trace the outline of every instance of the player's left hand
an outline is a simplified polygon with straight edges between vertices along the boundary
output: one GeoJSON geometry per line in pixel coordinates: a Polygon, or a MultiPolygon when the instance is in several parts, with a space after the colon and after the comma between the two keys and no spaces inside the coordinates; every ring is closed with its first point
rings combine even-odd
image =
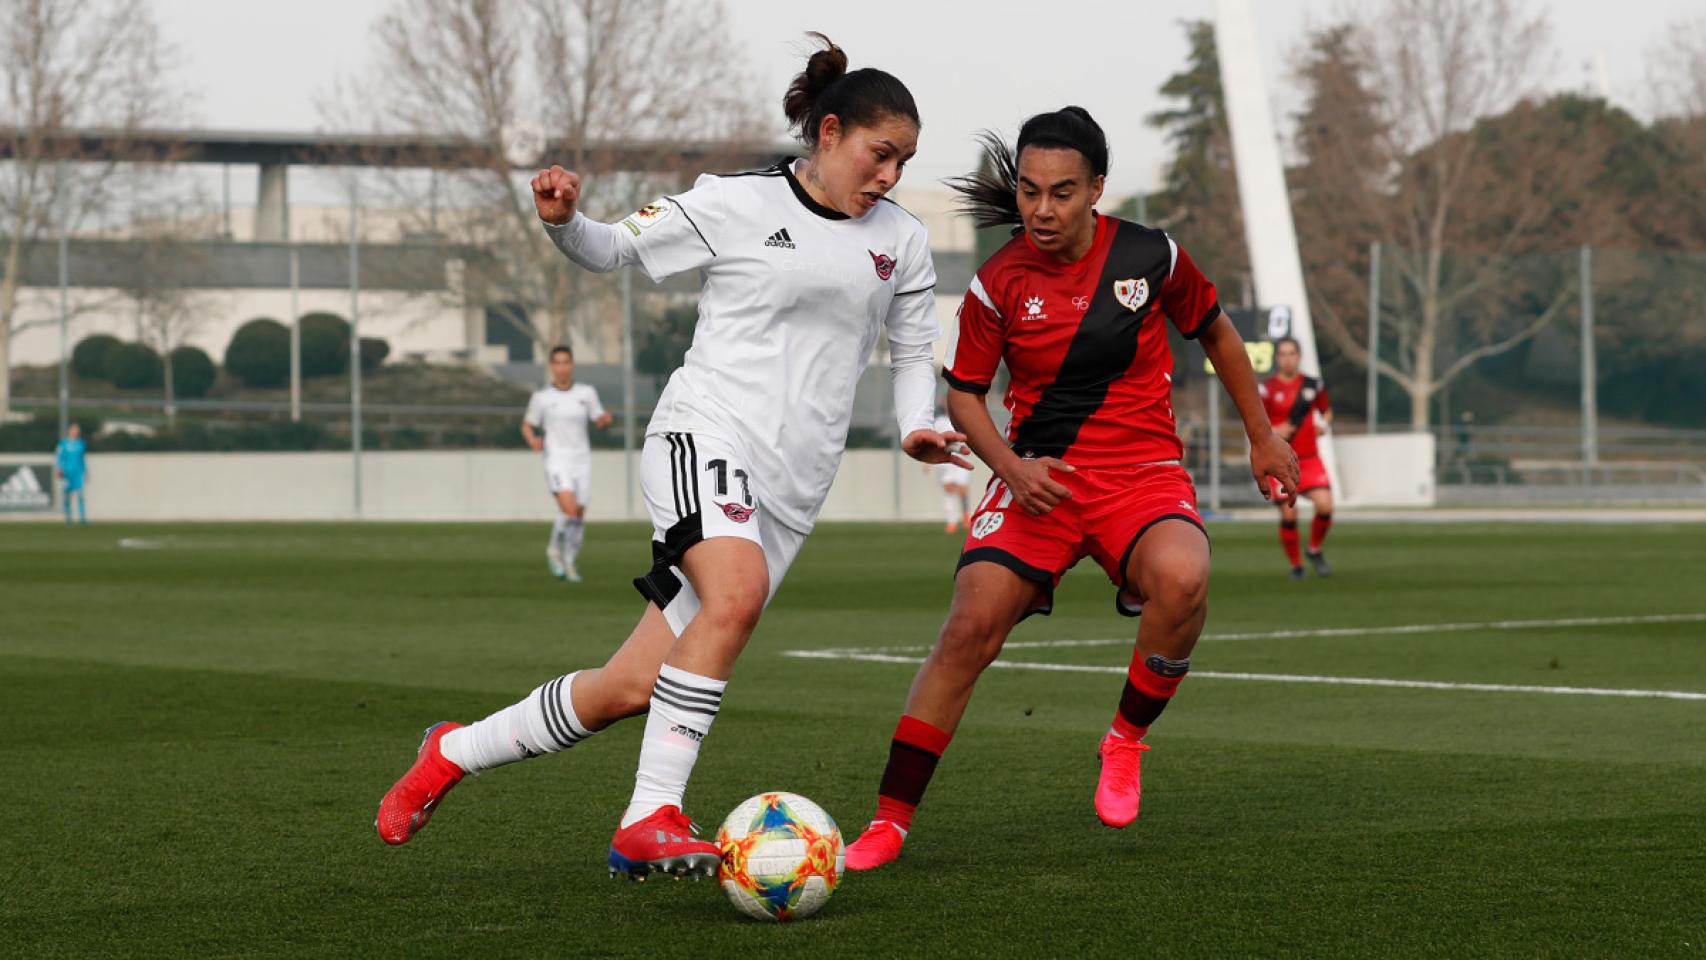
{"type": "Polygon", "coordinates": [[[594,422],[594,426],[599,429],[603,429],[607,428],[613,423],[614,419],[612,414],[607,412],[598,417],[594,422]]]}
{"type": "Polygon", "coordinates": [[[1285,422],[1278,425],[1273,428],[1275,432],[1281,439],[1289,442],[1296,433],[1297,427],[1293,424],[1289,422],[1285,422]]]}
{"type": "Polygon", "coordinates": [[[926,429],[913,431],[902,440],[902,450],[914,459],[927,464],[952,463],[964,469],[974,469],[973,464],[958,454],[965,452],[966,435],[953,431],[941,432],[926,429]]]}
{"type": "Polygon", "coordinates": [[[1253,475],[1264,498],[1270,500],[1277,499],[1271,484],[1277,482],[1280,488],[1277,494],[1288,507],[1296,504],[1300,479],[1300,468],[1295,453],[1289,445],[1274,432],[1270,431],[1260,437],[1252,439],[1250,456],[1253,475]]]}

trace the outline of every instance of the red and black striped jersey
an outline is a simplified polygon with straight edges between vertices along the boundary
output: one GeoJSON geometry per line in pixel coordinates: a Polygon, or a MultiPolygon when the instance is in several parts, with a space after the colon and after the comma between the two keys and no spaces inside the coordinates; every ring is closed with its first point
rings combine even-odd
{"type": "Polygon", "coordinates": [[[1164,323],[1171,321],[1188,339],[1198,336],[1220,314],[1216,291],[1185,252],[1161,230],[1097,214],[1096,236],[1089,251],[1075,263],[1064,263],[1035,248],[1027,233],[1014,238],[979,268],[959,311],[959,339],[944,375],[951,386],[961,391],[987,393],[999,363],[1005,360],[1012,378],[1005,402],[1012,415],[1007,437],[1016,453],[1025,457],[1058,457],[1076,466],[1118,466],[1180,459],[1183,455],[1171,405],[1173,360],[1164,323]]]}
{"type": "Polygon", "coordinates": [[[1288,380],[1277,374],[1259,384],[1259,391],[1271,425],[1277,427],[1289,421],[1296,429],[1289,441],[1299,459],[1306,459],[1319,456],[1314,412],[1331,413],[1326,389],[1321,379],[1298,375],[1288,380]]]}

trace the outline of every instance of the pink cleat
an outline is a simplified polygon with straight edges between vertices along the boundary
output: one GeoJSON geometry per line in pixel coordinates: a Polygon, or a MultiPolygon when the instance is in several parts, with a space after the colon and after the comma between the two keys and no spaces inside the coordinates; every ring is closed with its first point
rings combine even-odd
{"type": "Polygon", "coordinates": [[[908,832],[887,820],[874,820],[864,832],[845,852],[845,865],[848,870],[857,871],[871,870],[895,860],[899,855],[908,832]]]}
{"type": "Polygon", "coordinates": [[[396,845],[405,843],[429,822],[440,801],[464,776],[464,772],[441,754],[439,747],[442,737],[462,725],[446,721],[428,728],[415,762],[382,799],[375,822],[378,833],[387,844],[396,845]]]}
{"type": "Polygon", "coordinates": [[[1142,754],[1150,748],[1145,742],[1122,737],[1110,731],[1103,739],[1100,749],[1101,770],[1094,800],[1096,812],[1103,823],[1113,828],[1125,828],[1137,818],[1141,799],[1140,764],[1142,754]]]}

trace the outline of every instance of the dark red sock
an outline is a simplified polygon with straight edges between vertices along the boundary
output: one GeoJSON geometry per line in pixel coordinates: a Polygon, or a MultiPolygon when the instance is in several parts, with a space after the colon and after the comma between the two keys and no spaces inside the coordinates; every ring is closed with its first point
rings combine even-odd
{"type": "Polygon", "coordinates": [[[1111,725],[1114,732],[1128,739],[1141,739],[1168,704],[1188,671],[1189,659],[1173,660],[1156,655],[1145,657],[1134,653],[1118,709],[1111,725]]]}
{"type": "Polygon", "coordinates": [[[890,821],[903,830],[910,829],[911,820],[941,756],[951,739],[951,734],[912,716],[903,715],[898,722],[891,745],[890,756],[880,784],[877,812],[874,819],[890,821]]]}
{"type": "Polygon", "coordinates": [[[1300,553],[1298,525],[1296,521],[1280,521],[1280,539],[1291,566],[1296,567],[1301,566],[1302,561],[1300,553]]]}
{"type": "Polygon", "coordinates": [[[1319,552],[1332,522],[1332,517],[1330,513],[1322,514],[1318,513],[1313,517],[1309,542],[1309,549],[1311,553],[1319,552]]]}

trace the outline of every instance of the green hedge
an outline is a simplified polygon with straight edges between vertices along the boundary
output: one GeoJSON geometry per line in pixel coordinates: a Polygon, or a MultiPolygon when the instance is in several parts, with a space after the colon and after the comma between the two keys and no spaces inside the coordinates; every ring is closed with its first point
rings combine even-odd
{"type": "Polygon", "coordinates": [[[113,350],[122,345],[122,341],[113,336],[105,334],[94,334],[79,341],[73,349],[70,361],[71,370],[79,377],[86,380],[105,380],[107,376],[109,358],[113,350]]]}
{"type": "Polygon", "coordinates": [[[206,352],[191,346],[181,346],[170,352],[173,380],[173,393],[176,398],[193,399],[205,397],[217,379],[217,369],[212,359],[206,352]]]}
{"type": "Polygon", "coordinates": [[[332,313],[316,312],[303,315],[300,321],[301,372],[304,379],[337,375],[347,371],[350,351],[350,326],[344,319],[332,313]]]}
{"type": "Polygon", "coordinates": [[[360,342],[361,369],[364,373],[376,370],[383,365],[390,352],[390,347],[387,341],[381,338],[361,337],[360,342]]]}
{"type": "Polygon", "coordinates": [[[289,378],[290,356],[290,332],[284,325],[270,318],[256,318],[245,323],[234,334],[225,354],[225,369],[250,387],[275,387],[285,384],[289,378]]]}
{"type": "Polygon", "coordinates": [[[163,383],[163,363],[160,355],[148,346],[137,343],[122,343],[108,354],[107,379],[120,389],[136,389],[160,387],[163,383]]]}

